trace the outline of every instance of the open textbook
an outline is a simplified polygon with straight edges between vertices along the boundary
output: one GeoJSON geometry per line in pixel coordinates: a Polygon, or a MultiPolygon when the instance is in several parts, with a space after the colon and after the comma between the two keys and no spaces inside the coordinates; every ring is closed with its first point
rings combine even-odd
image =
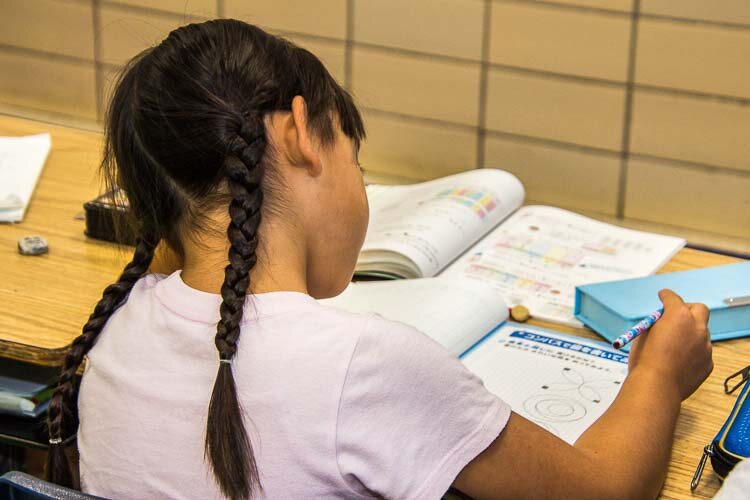
{"type": "Polygon", "coordinates": [[[418,184],[396,186],[368,185],[367,190],[370,206],[370,225],[355,271],[355,275],[382,278],[469,277],[499,291],[509,306],[524,304],[536,318],[577,326],[582,326],[573,316],[574,292],[577,285],[643,276],[654,273],[685,245],[685,241],[678,238],[621,228],[564,210],[545,206],[522,206],[525,191],[519,180],[511,174],[497,169],[478,169],[418,184]]]}
{"type": "Polygon", "coordinates": [[[498,291],[473,280],[462,278],[450,279],[440,278],[353,283],[340,296],[320,302],[354,312],[377,312],[390,319],[400,321],[415,327],[458,355],[466,367],[482,379],[486,387],[510,405],[513,410],[569,442],[574,443],[586,429],[596,421],[613,402],[627,374],[627,354],[616,351],[608,344],[570,336],[535,327],[507,322],[508,308],[498,291]]]}

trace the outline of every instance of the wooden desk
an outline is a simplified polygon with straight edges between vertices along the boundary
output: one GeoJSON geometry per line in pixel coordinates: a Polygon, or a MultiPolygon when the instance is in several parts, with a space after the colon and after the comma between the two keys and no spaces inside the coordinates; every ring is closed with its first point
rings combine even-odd
{"type": "Polygon", "coordinates": [[[119,250],[113,245],[87,239],[84,233],[84,221],[75,217],[83,211],[83,203],[96,197],[99,192],[96,171],[101,149],[101,134],[40,123],[0,115],[0,135],[21,135],[50,132],[52,139],[52,149],[23,222],[11,225],[0,225],[0,274],[0,355],[20,359],[30,360],[40,364],[61,364],[68,345],[77,336],[105,286],[113,281],[128,259],[127,252],[119,250]],[[32,257],[19,255],[16,244],[22,236],[40,234],[48,240],[50,248],[49,254],[32,257]]]}
{"type": "MultiPolygon", "coordinates": [[[[44,124],[0,115],[0,135],[22,135],[49,131],[52,136],[52,150],[24,222],[16,225],[0,225],[0,355],[45,364],[60,364],[68,345],[77,335],[105,286],[114,280],[129,257],[129,248],[121,252],[113,245],[87,239],[84,235],[84,221],[76,219],[85,201],[95,198],[100,193],[95,174],[100,155],[101,136],[97,133],[44,124]],[[16,250],[18,238],[29,234],[41,234],[50,242],[50,254],[39,257],[23,257],[16,250]]],[[[661,498],[690,498],[689,483],[704,446],[711,440],[730,411],[735,399],[722,393],[722,381],[729,374],[750,363],[750,340],[736,340],[714,344],[715,371],[692,398],[685,403],[678,423],[672,461],[661,498]]],[[[674,271],[730,263],[737,259],[684,248],[662,271],[674,271]]],[[[695,498],[710,498],[720,486],[718,480],[708,466],[695,498]]],[[[567,331],[591,338],[598,338],[591,331],[535,322],[539,325],[567,331]]]]}

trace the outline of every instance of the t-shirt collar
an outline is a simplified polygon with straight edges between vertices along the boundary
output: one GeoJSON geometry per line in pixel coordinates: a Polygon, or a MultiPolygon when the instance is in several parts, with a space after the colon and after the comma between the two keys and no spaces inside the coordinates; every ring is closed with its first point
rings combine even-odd
{"type": "MultiPolygon", "coordinates": [[[[156,275],[159,281],[154,288],[155,293],[163,305],[175,313],[190,320],[206,323],[217,323],[220,317],[219,310],[222,300],[221,295],[198,290],[187,285],[181,278],[181,269],[168,276],[162,275],[156,275]]],[[[245,301],[245,308],[242,323],[255,319],[281,314],[317,303],[314,298],[304,293],[295,291],[275,291],[248,295],[245,301]]]]}

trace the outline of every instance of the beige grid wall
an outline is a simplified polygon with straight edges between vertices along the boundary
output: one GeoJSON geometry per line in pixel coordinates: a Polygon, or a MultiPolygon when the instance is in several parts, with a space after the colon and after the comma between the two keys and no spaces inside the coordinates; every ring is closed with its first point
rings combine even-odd
{"type": "Polygon", "coordinates": [[[336,77],[355,93],[365,114],[369,137],[361,158],[366,169],[412,180],[427,179],[477,167],[499,167],[516,173],[526,186],[528,200],[633,221],[651,221],[733,237],[750,239],[750,0],[181,0],[0,0],[0,108],[18,113],[44,111],[61,120],[100,120],[113,75],[128,58],[185,22],[220,16],[244,19],[284,35],[316,52],[336,77]]]}

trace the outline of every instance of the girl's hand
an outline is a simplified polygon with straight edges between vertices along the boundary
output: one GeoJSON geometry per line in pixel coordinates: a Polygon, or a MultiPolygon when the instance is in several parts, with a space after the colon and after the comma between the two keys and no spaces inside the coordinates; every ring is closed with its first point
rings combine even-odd
{"type": "Polygon", "coordinates": [[[709,310],[704,304],[698,303],[685,304],[679,295],[670,290],[666,289],[659,292],[659,297],[664,306],[664,314],[647,333],[640,335],[634,342],[630,352],[629,363],[630,371],[649,370],[661,374],[666,385],[676,390],[680,400],[684,400],[692,394],[708,376],[713,369],[712,350],[707,324],[709,317],[709,310]]]}

